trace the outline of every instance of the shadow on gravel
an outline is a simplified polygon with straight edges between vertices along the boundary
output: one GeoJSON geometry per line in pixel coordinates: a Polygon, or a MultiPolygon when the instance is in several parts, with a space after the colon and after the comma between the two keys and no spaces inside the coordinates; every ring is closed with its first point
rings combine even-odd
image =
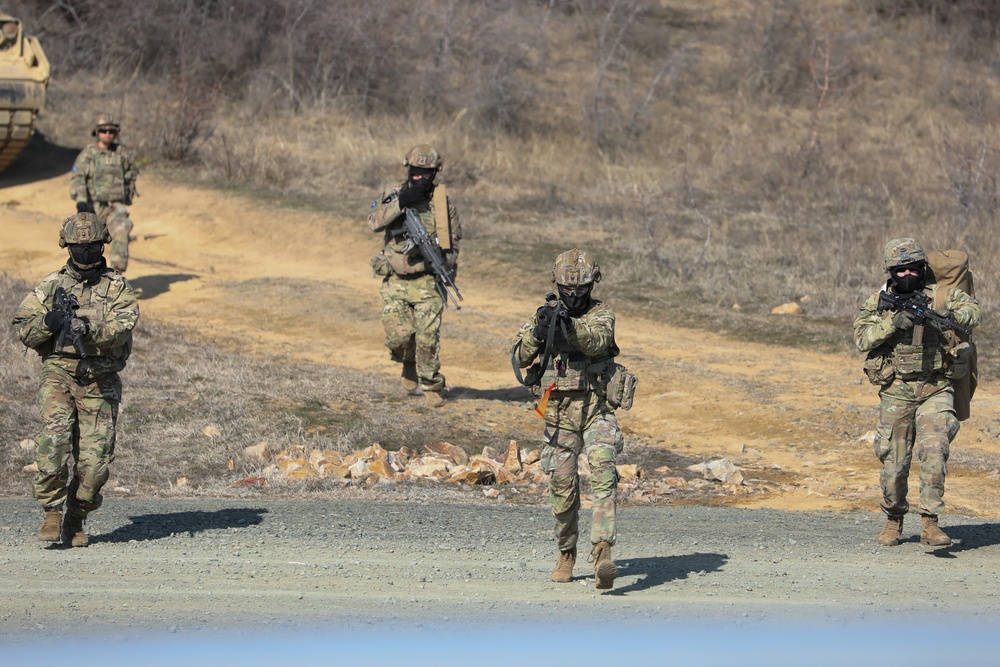
{"type": "Polygon", "coordinates": [[[137,293],[138,299],[149,299],[169,291],[172,284],[198,278],[198,275],[181,273],[182,274],[169,274],[144,276],[129,280],[130,284],[137,293]]]}
{"type": "Polygon", "coordinates": [[[496,389],[477,389],[469,387],[455,386],[448,389],[447,395],[451,398],[482,399],[487,400],[496,400],[514,402],[530,402],[535,400],[528,389],[520,386],[516,387],[496,389]]]}
{"type": "MultiPolygon", "coordinates": [[[[928,553],[939,558],[955,558],[954,554],[963,551],[976,549],[1000,544],[1000,523],[986,523],[982,524],[972,524],[952,526],[944,526],[944,530],[955,542],[952,546],[935,549],[928,553]]],[[[919,543],[919,535],[913,539],[919,543]]]]}
{"type": "Polygon", "coordinates": [[[628,593],[649,589],[679,579],[685,579],[693,573],[707,573],[719,570],[729,559],[728,555],[715,553],[697,553],[677,556],[642,558],[627,559],[619,564],[619,578],[631,576],[640,576],[638,580],[626,586],[608,591],[605,595],[624,595],[628,593]]]}
{"type": "Polygon", "coordinates": [[[118,543],[133,541],[147,541],[165,538],[178,533],[187,533],[191,536],[202,531],[256,525],[262,523],[262,515],[269,511],[261,508],[233,508],[214,511],[189,511],[161,514],[148,514],[130,517],[132,523],[118,528],[107,534],[90,536],[91,543],[103,542],[118,543]]]}

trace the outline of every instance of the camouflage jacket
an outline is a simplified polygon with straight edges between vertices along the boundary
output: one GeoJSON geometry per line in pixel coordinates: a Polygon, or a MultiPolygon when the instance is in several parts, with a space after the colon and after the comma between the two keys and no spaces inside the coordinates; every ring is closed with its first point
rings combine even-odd
{"type": "Polygon", "coordinates": [[[37,351],[43,357],[43,363],[54,363],[79,376],[92,379],[124,368],[132,348],[132,332],[139,318],[139,307],[136,295],[129,283],[120,273],[110,268],[105,268],[96,280],[84,280],[69,261],[63,268],[46,276],[21,303],[14,316],[12,325],[23,344],[37,351]],[[62,349],[54,349],[58,333],[50,331],[44,323],[44,315],[54,307],[56,289],[61,286],[70,294],[75,295],[80,305],[75,316],[86,320],[89,329],[83,339],[86,358],[81,360],[71,341],[67,339],[62,349]]]}
{"type": "MultiPolygon", "coordinates": [[[[859,351],[891,358],[894,366],[899,364],[898,353],[902,347],[910,357],[919,350],[923,371],[917,374],[924,379],[944,370],[949,362],[946,353],[949,337],[938,332],[930,322],[925,325],[921,345],[913,346],[914,329],[897,329],[892,322],[895,311],[887,309],[878,312],[879,295],[886,287],[870,295],[862,306],[853,326],[855,345],[859,351]]],[[[953,315],[956,323],[967,329],[975,328],[981,321],[981,307],[975,299],[958,288],[950,288],[944,302],[944,308],[953,315]]],[[[923,290],[933,305],[938,285],[929,285],[923,290]]]]}
{"type": "Polygon", "coordinates": [[[70,197],[77,202],[121,202],[129,206],[136,195],[136,181],[139,171],[135,164],[130,150],[119,144],[113,144],[109,149],[101,149],[95,142],[86,146],[78,156],[72,169],[70,185],[70,197]]]}
{"type": "MultiPolygon", "coordinates": [[[[374,273],[381,276],[404,275],[418,275],[427,271],[417,249],[411,249],[407,254],[403,253],[407,242],[403,235],[403,213],[398,206],[398,194],[403,184],[399,184],[390,189],[382,191],[369,207],[368,226],[374,232],[383,232],[383,249],[371,260],[374,273]]],[[[447,219],[450,234],[448,238],[441,238],[446,231],[437,216],[434,201],[438,198],[438,185],[431,200],[414,208],[429,236],[437,241],[442,248],[445,261],[454,274],[457,270],[459,248],[462,232],[458,210],[446,195],[447,219]]]]}
{"type": "MultiPolygon", "coordinates": [[[[554,387],[546,411],[545,420],[550,424],[564,428],[579,430],[587,427],[598,415],[615,411],[606,402],[603,375],[610,361],[621,352],[614,340],[615,316],[613,310],[606,303],[592,299],[589,308],[582,315],[568,319],[565,335],[559,327],[554,340],[549,368],[532,390],[538,398],[549,388],[560,374],[566,376],[578,372],[582,374],[577,389],[562,390],[554,387]]],[[[521,369],[542,360],[546,341],[536,339],[533,332],[538,322],[536,314],[523,324],[512,342],[511,351],[521,369]]]]}

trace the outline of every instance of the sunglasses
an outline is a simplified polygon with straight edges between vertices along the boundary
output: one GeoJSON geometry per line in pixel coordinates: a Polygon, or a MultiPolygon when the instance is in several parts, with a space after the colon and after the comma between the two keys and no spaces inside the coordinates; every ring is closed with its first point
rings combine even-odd
{"type": "Polygon", "coordinates": [[[98,133],[105,134],[117,134],[118,130],[115,128],[98,128],[98,133]]]}
{"type": "Polygon", "coordinates": [[[572,286],[558,285],[558,288],[561,293],[566,296],[581,296],[586,295],[590,288],[590,283],[585,285],[572,286]]]}

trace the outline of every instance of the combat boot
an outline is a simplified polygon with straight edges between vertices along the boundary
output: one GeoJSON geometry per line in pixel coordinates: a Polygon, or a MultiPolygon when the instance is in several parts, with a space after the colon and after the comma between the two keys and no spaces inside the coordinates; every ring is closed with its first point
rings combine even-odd
{"type": "Polygon", "coordinates": [[[577,555],[576,548],[570,550],[560,551],[556,565],[551,578],[552,582],[566,583],[571,581],[573,569],[577,555]]]}
{"type": "Polygon", "coordinates": [[[899,544],[899,539],[901,535],[903,522],[903,515],[899,516],[888,516],[885,524],[877,537],[877,541],[884,546],[895,546],[899,544]]]}
{"type": "Polygon", "coordinates": [[[434,408],[440,407],[443,405],[444,401],[440,390],[434,391],[425,388],[423,391],[425,400],[428,406],[434,408]]]}
{"type": "Polygon", "coordinates": [[[922,521],[921,544],[935,546],[950,546],[953,542],[948,535],[942,531],[938,524],[938,517],[933,515],[923,515],[922,521]]]}
{"type": "Polygon", "coordinates": [[[63,513],[61,507],[53,509],[46,509],[44,516],[43,523],[38,534],[38,540],[46,542],[58,542],[60,538],[60,529],[63,513]]]}
{"type": "Polygon", "coordinates": [[[594,546],[589,560],[594,563],[595,571],[595,585],[597,589],[611,589],[614,580],[618,574],[618,570],[611,556],[611,545],[607,542],[603,541],[594,546]]]}
{"type": "Polygon", "coordinates": [[[418,386],[418,378],[415,361],[404,361],[402,364],[401,383],[403,387],[408,393],[416,390],[418,386]]]}
{"type": "Polygon", "coordinates": [[[62,540],[64,544],[70,544],[74,547],[85,547],[89,546],[89,539],[83,528],[84,521],[84,517],[73,513],[68,512],[62,524],[62,540]]]}

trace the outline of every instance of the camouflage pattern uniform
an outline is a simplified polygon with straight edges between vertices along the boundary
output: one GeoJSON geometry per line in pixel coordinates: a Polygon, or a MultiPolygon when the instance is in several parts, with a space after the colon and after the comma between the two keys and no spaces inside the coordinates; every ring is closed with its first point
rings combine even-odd
{"type": "MultiPolygon", "coordinates": [[[[132,152],[121,144],[113,143],[106,149],[101,148],[96,142],[86,146],[78,156],[72,169],[70,185],[70,196],[76,203],[92,203],[98,216],[104,221],[112,236],[108,262],[111,267],[122,273],[127,269],[129,255],[129,239],[133,224],[129,216],[128,207],[136,195],[136,181],[139,171],[135,164],[132,152]]],[[[94,134],[98,126],[118,126],[113,117],[106,114],[97,116],[94,134]]]]}
{"type": "MultiPolygon", "coordinates": [[[[880,480],[883,493],[881,508],[891,518],[900,519],[910,509],[907,501],[908,477],[914,446],[920,466],[919,514],[936,517],[944,507],[943,495],[950,445],[959,430],[959,422],[954,412],[952,382],[948,375],[949,359],[944,346],[944,336],[928,322],[922,333],[922,346],[913,346],[914,328],[897,328],[899,313],[888,310],[878,311],[879,293],[892,287],[888,284],[867,298],[854,322],[854,342],[861,352],[875,351],[876,357],[885,359],[886,368],[893,376],[879,388],[880,412],[874,448],[875,454],[883,464],[880,480]],[[901,348],[909,353],[916,349],[922,356],[921,370],[914,372],[899,365],[901,348]]],[[[969,329],[980,324],[981,312],[978,302],[960,289],[951,288],[944,305],[959,325],[969,329]]],[[[905,263],[894,264],[888,257],[894,252],[906,259],[917,258],[917,264],[924,251],[911,239],[896,239],[887,246],[886,270],[905,263]]],[[[938,286],[931,285],[921,288],[932,302],[938,286]]]]}
{"type": "MultiPolygon", "coordinates": [[[[36,459],[38,470],[34,482],[34,494],[46,510],[56,510],[67,504],[67,514],[82,518],[102,505],[101,489],[108,479],[108,466],[114,459],[116,423],[122,388],[118,373],[124,368],[132,347],[132,331],[139,317],[138,299],[126,279],[102,262],[100,269],[86,279],[71,260],[61,269],[45,277],[21,303],[13,319],[13,326],[22,342],[42,356],[41,378],[38,399],[43,425],[37,440],[36,459]],[[80,307],[75,316],[87,322],[87,331],[83,338],[85,358],[80,355],[68,337],[63,347],[55,349],[57,334],[49,329],[44,321],[47,312],[54,308],[56,290],[60,287],[77,298],[80,307]],[[75,461],[71,481],[68,463],[71,453],[75,461]]],[[[93,214],[79,214],[67,220],[67,225],[72,220],[93,214]]]]}
{"type": "MultiPolygon", "coordinates": [[[[425,265],[416,249],[404,254],[407,241],[402,235],[404,214],[397,201],[403,183],[380,193],[369,208],[368,225],[373,232],[383,232],[384,247],[371,261],[374,275],[383,277],[380,292],[383,303],[381,318],[385,333],[385,344],[393,361],[404,364],[415,363],[420,386],[426,392],[440,392],[445,386],[445,378],[440,372],[439,346],[442,316],[445,305],[436,287],[435,277],[425,265]]],[[[451,246],[442,254],[454,277],[457,270],[459,244],[462,234],[458,210],[446,196],[447,217],[450,229],[449,243],[440,243],[451,246]]],[[[441,228],[443,217],[438,214],[433,198],[413,208],[431,239],[438,239],[447,232],[441,228]]]]}
{"type": "MultiPolygon", "coordinates": [[[[558,545],[561,552],[575,551],[578,542],[580,499],[578,460],[581,453],[586,453],[590,465],[593,506],[591,541],[594,545],[605,542],[612,546],[616,541],[616,507],[618,478],[615,459],[623,450],[624,440],[612,407],[607,402],[599,382],[599,375],[606,363],[620,353],[614,339],[615,315],[608,305],[591,298],[585,312],[566,321],[566,335],[557,334],[553,343],[552,358],[555,365],[569,363],[585,365],[588,370],[584,389],[575,391],[552,390],[545,412],[545,427],[541,462],[544,470],[550,474],[549,491],[558,545]]],[[[533,332],[538,324],[537,314],[522,325],[513,341],[511,350],[521,368],[527,367],[542,356],[546,342],[535,337],[533,332]]],[[[546,387],[536,385],[531,388],[536,396],[541,397],[546,387]]]]}

